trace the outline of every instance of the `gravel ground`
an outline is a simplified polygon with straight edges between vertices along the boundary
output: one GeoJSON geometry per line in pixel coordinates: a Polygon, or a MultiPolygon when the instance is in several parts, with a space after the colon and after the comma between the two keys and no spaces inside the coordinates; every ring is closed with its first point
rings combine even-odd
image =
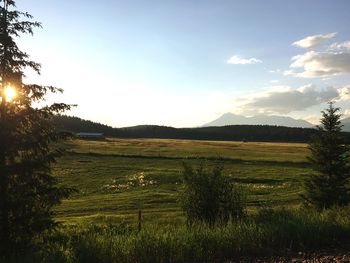
{"type": "Polygon", "coordinates": [[[350,262],[350,248],[348,249],[338,250],[334,250],[321,251],[305,253],[300,252],[296,254],[293,254],[289,256],[279,256],[264,258],[257,258],[245,259],[234,261],[230,261],[229,263],[239,262],[246,263],[252,263],[254,262],[261,263],[265,262],[270,263],[274,262],[283,263],[287,262],[294,263],[323,263],[332,262],[341,263],[350,262]]]}

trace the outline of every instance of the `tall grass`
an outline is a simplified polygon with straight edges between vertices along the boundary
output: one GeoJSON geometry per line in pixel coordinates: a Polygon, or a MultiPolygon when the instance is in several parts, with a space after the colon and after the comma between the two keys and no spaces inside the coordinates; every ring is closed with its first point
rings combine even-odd
{"type": "Polygon", "coordinates": [[[209,227],[204,225],[199,225],[189,228],[185,226],[161,226],[149,225],[139,232],[127,225],[91,225],[69,226],[62,227],[56,232],[46,236],[39,252],[21,258],[20,262],[73,262],[138,262],[142,263],[153,262],[222,262],[228,260],[236,260],[242,257],[253,257],[279,255],[300,251],[314,250],[345,245],[350,245],[350,208],[335,209],[320,213],[316,211],[303,209],[291,210],[261,210],[257,214],[252,215],[241,221],[231,222],[224,226],[209,227]]]}

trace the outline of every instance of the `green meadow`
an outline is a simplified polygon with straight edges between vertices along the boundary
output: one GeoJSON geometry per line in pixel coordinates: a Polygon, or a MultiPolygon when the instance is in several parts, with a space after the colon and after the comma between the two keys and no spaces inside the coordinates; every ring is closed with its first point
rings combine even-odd
{"type": "Polygon", "coordinates": [[[55,209],[57,220],[66,224],[77,223],[118,223],[123,222],[136,223],[138,210],[142,210],[142,219],[144,223],[166,224],[183,223],[185,219],[178,203],[178,191],[181,186],[181,175],[183,161],[195,166],[204,163],[209,166],[219,164],[224,166],[224,173],[231,175],[245,193],[249,212],[261,207],[295,207],[300,205],[303,179],[312,172],[307,161],[308,150],[306,144],[208,141],[152,139],[107,139],[102,141],[80,140],[73,140],[63,145],[67,153],[60,158],[54,168],[54,174],[59,180],[60,184],[75,188],[79,191],[55,209]]]}
{"type": "Polygon", "coordinates": [[[187,262],[254,262],[258,259],[267,260],[276,256],[283,256],[285,262],[289,262],[288,258],[301,251],[308,252],[334,248],[348,250],[350,231],[350,207],[336,208],[320,211],[304,207],[301,198],[304,178],[313,171],[307,161],[309,152],[306,144],[235,142],[144,139],[107,139],[102,141],[72,140],[63,145],[66,151],[65,155],[59,159],[53,171],[60,184],[74,188],[78,191],[55,208],[56,220],[62,223],[52,231],[37,237],[36,247],[25,256],[6,259],[2,262],[60,262],[65,263],[88,262],[122,263],[187,262]],[[222,165],[226,174],[231,176],[246,195],[247,215],[239,220],[231,220],[226,224],[218,224],[214,226],[198,223],[189,227],[178,201],[184,162],[196,166],[204,162],[205,166],[213,166],[222,165]],[[142,211],[142,228],[138,228],[138,210],[142,211]]]}

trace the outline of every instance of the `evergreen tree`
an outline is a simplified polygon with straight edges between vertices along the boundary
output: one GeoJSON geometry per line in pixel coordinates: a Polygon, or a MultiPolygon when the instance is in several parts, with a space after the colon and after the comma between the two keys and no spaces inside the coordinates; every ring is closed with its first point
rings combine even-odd
{"type": "Polygon", "coordinates": [[[309,149],[311,150],[311,157],[308,158],[313,167],[315,174],[309,177],[305,183],[305,188],[306,192],[304,197],[307,203],[311,204],[320,209],[328,208],[334,206],[334,205],[343,206],[348,204],[350,200],[350,188],[349,184],[350,174],[349,146],[344,143],[344,139],[341,132],[342,127],[340,119],[342,115],[338,113],[340,109],[333,106],[332,101],[326,110],[322,112],[321,124],[318,128],[318,133],[309,145],[309,149]]]}
{"type": "Polygon", "coordinates": [[[51,207],[59,203],[61,199],[69,194],[70,190],[58,187],[55,179],[51,174],[50,165],[55,162],[55,158],[60,154],[59,150],[52,147],[52,143],[64,138],[66,134],[60,134],[56,132],[51,124],[51,119],[54,114],[68,110],[71,106],[64,104],[54,104],[41,107],[34,107],[34,103],[42,101],[47,92],[61,92],[60,89],[32,84],[28,85],[22,83],[23,71],[28,67],[40,74],[40,65],[29,59],[29,55],[19,49],[15,41],[16,37],[23,33],[33,34],[33,28],[42,26],[37,22],[33,22],[30,14],[16,10],[15,1],[11,0],[0,0],[0,117],[0,256],[14,253],[29,246],[37,235],[54,226],[51,207]]]}

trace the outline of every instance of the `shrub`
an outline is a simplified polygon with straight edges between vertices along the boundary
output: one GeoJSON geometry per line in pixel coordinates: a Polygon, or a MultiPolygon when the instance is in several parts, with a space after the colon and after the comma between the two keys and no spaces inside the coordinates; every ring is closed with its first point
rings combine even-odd
{"type": "Polygon", "coordinates": [[[242,193],[234,184],[232,178],[223,174],[223,166],[217,165],[211,169],[209,168],[205,168],[202,163],[199,167],[194,168],[186,164],[183,164],[184,169],[182,174],[183,178],[183,186],[180,197],[182,207],[186,215],[188,224],[191,225],[196,221],[202,222],[212,226],[216,223],[227,223],[231,219],[240,219],[244,214],[245,210],[242,193]]]}

